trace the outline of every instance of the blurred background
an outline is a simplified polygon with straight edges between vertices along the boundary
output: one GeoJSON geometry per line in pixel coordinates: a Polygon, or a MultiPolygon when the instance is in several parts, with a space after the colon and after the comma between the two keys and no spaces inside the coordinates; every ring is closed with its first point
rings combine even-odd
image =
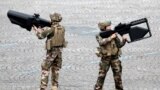
{"type": "MultiPolygon", "coordinates": [[[[160,62],[159,60],[160,56],[159,40],[160,36],[159,18],[160,16],[160,0],[140,0],[136,1],[130,0],[0,0],[0,54],[0,90],[38,90],[40,82],[41,68],[41,63],[45,56],[45,51],[44,47],[45,43],[45,40],[39,40],[36,36],[33,31],[29,32],[22,28],[17,25],[11,24],[7,16],[8,10],[13,10],[24,13],[32,15],[35,13],[39,13],[41,18],[45,19],[50,20],[49,15],[51,13],[57,12],[62,14],[63,19],[61,24],[65,26],[66,30],[66,40],[69,42],[67,47],[63,51],[63,63],[62,68],[60,72],[59,85],[59,90],[92,90],[96,82],[98,74],[99,64],[100,59],[95,54],[96,48],[98,45],[96,41],[95,36],[99,31],[97,25],[98,22],[108,20],[112,20],[112,28],[121,22],[126,23],[142,18],[147,18],[150,26],[153,37],[139,41],[133,43],[127,44],[122,48],[122,53],[121,59],[123,67],[123,72],[122,76],[124,89],[127,90],[159,90],[160,76],[160,68],[159,70],[160,62]]],[[[112,73],[110,69],[105,80],[104,90],[114,90],[114,83],[112,73]]],[[[48,90],[51,88],[49,86],[48,90]]]]}

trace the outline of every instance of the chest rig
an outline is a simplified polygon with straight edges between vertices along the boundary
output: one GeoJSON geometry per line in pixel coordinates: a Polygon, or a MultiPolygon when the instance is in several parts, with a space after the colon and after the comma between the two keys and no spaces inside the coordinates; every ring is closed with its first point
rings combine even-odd
{"type": "Polygon", "coordinates": [[[53,25],[55,26],[51,26],[52,33],[51,34],[47,36],[46,47],[47,50],[51,50],[51,48],[58,47],[63,47],[64,41],[65,43],[65,37],[64,39],[65,32],[64,28],[60,25],[53,25]]]}
{"type": "Polygon", "coordinates": [[[107,56],[117,56],[121,55],[121,49],[117,47],[115,40],[112,40],[105,45],[103,45],[99,47],[97,47],[99,53],[97,55],[98,57],[107,56]]]}

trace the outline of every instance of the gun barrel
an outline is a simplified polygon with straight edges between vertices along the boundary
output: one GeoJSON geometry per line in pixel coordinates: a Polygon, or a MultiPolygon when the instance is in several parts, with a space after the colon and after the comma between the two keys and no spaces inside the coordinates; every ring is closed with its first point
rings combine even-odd
{"type": "Polygon", "coordinates": [[[25,29],[30,30],[31,28],[31,23],[32,25],[31,21],[33,20],[33,16],[31,15],[26,14],[19,12],[11,10],[10,9],[7,13],[8,18],[10,19],[11,23],[16,24],[22,27],[23,28],[27,28],[25,29]]]}
{"type": "Polygon", "coordinates": [[[19,12],[11,10],[10,9],[7,13],[8,18],[10,19],[11,23],[16,24],[22,27],[23,28],[27,29],[29,32],[34,24],[36,26],[38,27],[41,26],[42,27],[49,26],[50,27],[51,25],[50,21],[40,18],[39,19],[39,15],[38,14],[32,15],[30,15],[19,12]]]}
{"type": "Polygon", "coordinates": [[[32,17],[33,16],[29,15],[19,12],[11,10],[10,9],[7,13],[7,16],[11,19],[15,18],[16,19],[21,19],[25,20],[32,17]]]}

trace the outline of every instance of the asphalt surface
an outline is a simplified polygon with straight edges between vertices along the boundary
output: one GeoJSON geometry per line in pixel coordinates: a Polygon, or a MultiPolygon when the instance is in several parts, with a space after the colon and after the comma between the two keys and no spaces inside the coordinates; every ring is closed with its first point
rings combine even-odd
{"type": "MultiPolygon", "coordinates": [[[[0,32],[0,90],[38,90],[40,82],[41,67],[41,63],[45,55],[45,51],[44,46],[45,40],[38,40],[33,31],[29,32],[23,29],[16,25],[12,24],[7,17],[8,10],[14,10],[25,13],[31,15],[35,13],[39,13],[42,18],[49,20],[49,14],[54,12],[58,12],[62,14],[63,20],[61,24],[65,26],[66,30],[66,40],[69,42],[67,47],[63,51],[63,63],[62,68],[60,71],[59,90],[93,90],[94,85],[97,79],[99,66],[98,66],[100,58],[96,57],[95,52],[98,45],[95,39],[95,34],[99,32],[97,25],[98,21],[108,20],[112,20],[113,27],[120,22],[128,22],[142,18],[146,17],[148,19],[149,23],[152,33],[152,37],[147,39],[128,44],[127,44],[122,48],[123,54],[120,59],[121,59],[123,67],[123,82],[124,90],[160,90],[160,68],[159,70],[160,62],[159,60],[160,56],[160,47],[159,37],[160,29],[159,25],[160,9],[160,0],[141,0],[137,1],[129,0],[24,0],[0,0],[0,23],[1,27],[0,32]]],[[[114,90],[114,83],[111,70],[109,70],[105,81],[104,90],[114,90]]],[[[51,88],[49,86],[48,90],[51,88]]]]}

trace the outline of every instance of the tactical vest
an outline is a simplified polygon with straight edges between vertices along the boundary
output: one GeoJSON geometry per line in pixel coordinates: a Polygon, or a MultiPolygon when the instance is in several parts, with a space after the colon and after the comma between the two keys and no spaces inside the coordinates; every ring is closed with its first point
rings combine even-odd
{"type": "Polygon", "coordinates": [[[121,53],[121,49],[117,47],[115,40],[112,40],[105,45],[101,46],[98,48],[100,53],[101,54],[103,55],[101,56],[113,56],[111,55],[119,56],[121,53]]]}
{"type": "Polygon", "coordinates": [[[54,32],[50,34],[47,38],[46,45],[46,49],[49,50],[53,47],[63,47],[63,44],[65,43],[65,39],[64,35],[65,37],[65,32],[64,28],[60,25],[56,26],[57,25],[53,26],[52,25],[51,30],[54,32]]]}

